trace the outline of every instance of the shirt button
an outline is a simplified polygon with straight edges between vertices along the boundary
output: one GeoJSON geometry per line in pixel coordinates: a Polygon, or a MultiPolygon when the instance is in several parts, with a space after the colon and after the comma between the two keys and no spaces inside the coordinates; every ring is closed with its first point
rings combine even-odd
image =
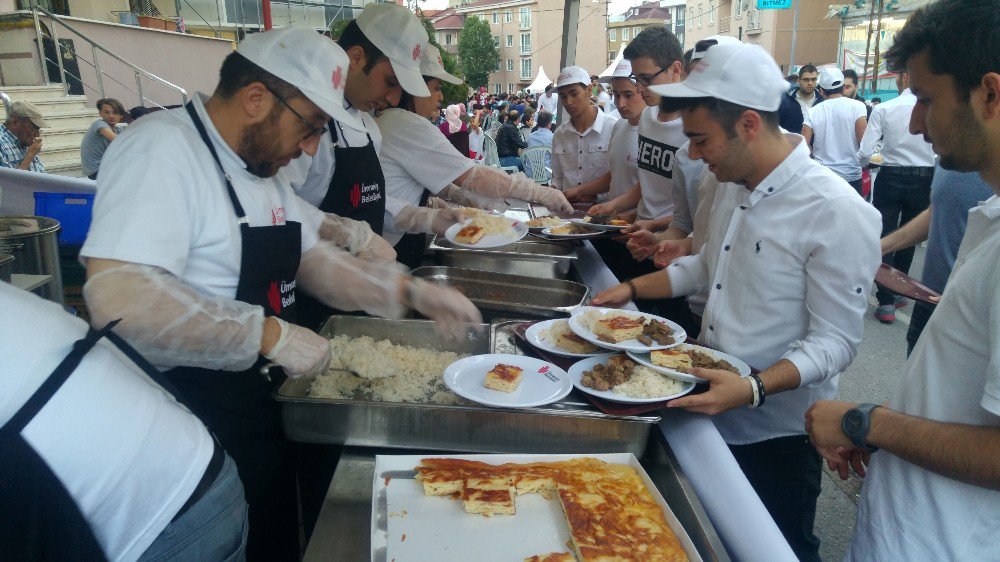
{"type": "Polygon", "coordinates": [[[771,192],[773,192],[773,187],[769,187],[768,190],[769,194],[771,192]]]}
{"type": "Polygon", "coordinates": [[[720,289],[722,288],[721,284],[716,284],[716,289],[720,289]]]}
{"type": "Polygon", "coordinates": [[[746,210],[747,207],[746,206],[742,206],[741,204],[740,209],[742,210],[746,210]]]}
{"type": "Polygon", "coordinates": [[[714,331],[714,326],[712,325],[710,325],[709,328],[710,331],[714,331]]]}
{"type": "Polygon", "coordinates": [[[729,251],[730,249],[730,245],[726,245],[724,248],[725,251],[729,251]]]}
{"type": "Polygon", "coordinates": [[[862,287],[861,289],[860,287],[856,289],[856,292],[859,294],[863,293],[862,292],[862,287]]]}

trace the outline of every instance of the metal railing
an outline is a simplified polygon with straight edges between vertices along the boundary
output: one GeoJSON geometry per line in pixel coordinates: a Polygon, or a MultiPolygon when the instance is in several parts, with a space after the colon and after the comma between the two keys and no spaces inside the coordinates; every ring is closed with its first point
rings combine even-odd
{"type": "Polygon", "coordinates": [[[105,76],[139,97],[139,106],[145,106],[146,100],[159,107],[164,107],[143,94],[142,81],[144,77],[180,94],[183,103],[187,104],[188,98],[186,90],[136,65],[102,46],[86,36],[45,8],[39,6],[32,0],[32,11],[40,59],[43,63],[42,71],[46,84],[50,84],[45,62],[51,62],[58,65],[60,79],[65,91],[68,85],[66,78],[68,73],[82,85],[99,94],[101,98],[106,97],[104,82],[105,76]],[[102,52],[131,69],[135,79],[136,90],[134,90],[111,75],[101,70],[98,51],[102,52]],[[83,81],[81,76],[76,76],[66,70],[63,63],[63,48],[80,60],[94,68],[98,84],[96,89],[83,81]],[[59,40],[58,26],[63,27],[89,44],[91,48],[93,63],[81,57],[77,52],[62,45],[59,40]],[[43,37],[49,37],[55,48],[56,60],[52,61],[45,54],[43,37]],[[39,12],[51,20],[51,36],[45,34],[42,29],[39,12]]]}
{"type": "Polygon", "coordinates": [[[757,9],[751,9],[746,12],[747,18],[747,31],[750,33],[754,33],[762,31],[762,22],[761,11],[757,9]]]}

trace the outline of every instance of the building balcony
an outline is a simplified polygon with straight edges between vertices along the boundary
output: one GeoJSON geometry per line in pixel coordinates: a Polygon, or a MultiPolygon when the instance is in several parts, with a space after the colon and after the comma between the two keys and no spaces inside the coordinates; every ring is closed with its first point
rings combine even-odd
{"type": "Polygon", "coordinates": [[[719,22],[718,29],[719,33],[726,33],[730,32],[731,28],[731,17],[728,16],[719,18],[719,22]]]}
{"type": "Polygon", "coordinates": [[[758,34],[762,32],[762,11],[755,9],[747,10],[747,24],[746,31],[750,34],[758,34]]]}

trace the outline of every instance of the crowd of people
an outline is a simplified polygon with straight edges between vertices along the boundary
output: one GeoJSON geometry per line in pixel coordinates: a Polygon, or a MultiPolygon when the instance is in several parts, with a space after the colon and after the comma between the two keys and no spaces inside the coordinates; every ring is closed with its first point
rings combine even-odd
{"type": "MultiPolygon", "coordinates": [[[[347,310],[396,319],[413,310],[431,319],[442,337],[461,337],[482,317],[463,293],[410,276],[407,265],[423,251],[422,235],[441,232],[465,217],[462,209],[439,201],[486,208],[511,196],[562,211],[584,202],[592,215],[621,217],[631,225],[596,248],[621,283],[593,296],[595,306],[635,305],[679,322],[703,343],[743,359],[758,371],[745,379],[720,370],[694,369],[709,385],[707,391],[673,400],[668,406],[710,415],[747,479],[800,560],[820,559],[814,527],[823,461],[845,479],[851,470],[865,477],[849,560],[989,559],[996,556],[992,538],[1000,529],[1000,40],[1000,14],[991,0],[940,0],[914,11],[886,54],[901,96],[870,109],[852,96],[858,78],[836,68],[802,69],[793,89],[766,50],[723,35],[700,40],[687,53],[667,28],[651,27],[635,36],[606,83],[576,65],[562,69],[552,87],[536,97],[475,95],[466,107],[440,109],[442,83],[462,83],[445,70],[419,19],[396,4],[369,4],[335,42],[307,29],[287,28],[251,35],[223,63],[215,91],[114,132],[121,104],[101,99],[88,162],[97,178],[97,196],[91,229],[82,250],[91,327],[36,297],[0,283],[3,309],[34,324],[3,323],[3,355],[13,362],[0,375],[0,496],[0,545],[15,559],[299,559],[300,509],[308,538],[337,457],[323,446],[292,444],[283,436],[272,392],[279,381],[262,379],[259,368],[273,362],[292,378],[315,376],[330,365],[330,343],[314,331],[329,314],[347,310]],[[916,310],[901,386],[886,404],[836,402],[838,378],[857,355],[874,274],[882,261],[905,270],[919,241],[929,241],[924,279],[942,298],[916,310]],[[518,151],[545,143],[551,146],[551,188],[476,160],[493,118],[501,166],[523,168],[518,151]],[[879,169],[870,203],[857,183],[877,150],[879,169]],[[801,134],[783,125],[798,113],[801,134]]],[[[0,132],[4,164],[29,170],[37,161],[38,129],[47,126],[36,108],[19,101],[0,132]]],[[[879,289],[880,321],[899,300],[879,289]]]]}

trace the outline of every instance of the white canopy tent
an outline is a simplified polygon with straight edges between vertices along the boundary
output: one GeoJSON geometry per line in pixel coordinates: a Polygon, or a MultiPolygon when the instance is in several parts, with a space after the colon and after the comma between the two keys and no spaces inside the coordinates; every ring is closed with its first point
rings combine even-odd
{"type": "Polygon", "coordinates": [[[605,83],[610,82],[610,78],[618,64],[623,60],[623,53],[626,45],[622,44],[616,57],[608,67],[603,72],[599,74],[600,82],[605,83]]]}
{"type": "Polygon", "coordinates": [[[542,66],[539,66],[538,73],[534,81],[525,90],[526,92],[534,94],[540,93],[544,91],[545,87],[553,83],[551,79],[546,75],[542,66]]]}

